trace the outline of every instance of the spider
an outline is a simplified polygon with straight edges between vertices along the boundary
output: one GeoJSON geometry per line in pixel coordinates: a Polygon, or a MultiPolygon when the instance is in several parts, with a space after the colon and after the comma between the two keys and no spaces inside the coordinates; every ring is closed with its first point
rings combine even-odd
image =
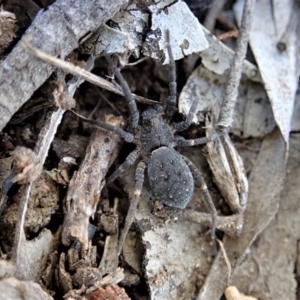
{"type": "Polygon", "coordinates": [[[211,213],[212,218],[211,235],[213,242],[215,241],[215,234],[217,213],[205,182],[200,172],[194,164],[187,158],[175,150],[174,147],[181,146],[193,146],[205,143],[214,139],[214,135],[210,139],[205,137],[187,140],[177,133],[187,129],[191,124],[197,108],[197,101],[193,102],[191,108],[185,120],[177,123],[171,121],[172,117],[176,110],[176,92],[177,88],[175,63],[170,45],[170,35],[168,30],[166,33],[167,49],[170,61],[169,72],[169,95],[165,103],[147,108],[142,114],[138,111],[136,103],[126,82],[122,76],[119,70],[113,62],[110,56],[105,55],[110,67],[117,78],[122,88],[129,107],[130,115],[128,123],[129,131],[102,122],[90,120],[85,120],[95,125],[116,133],[127,142],[136,144],[136,149],[128,155],[124,163],[119,166],[107,180],[106,185],[112,182],[139,159],[135,173],[135,184],[133,196],[131,200],[124,226],[119,242],[117,252],[120,256],[125,238],[133,222],[139,198],[143,188],[145,170],[147,169],[150,187],[155,198],[168,207],[178,209],[185,209],[193,194],[195,184],[200,187],[204,195],[205,201],[211,213]]]}

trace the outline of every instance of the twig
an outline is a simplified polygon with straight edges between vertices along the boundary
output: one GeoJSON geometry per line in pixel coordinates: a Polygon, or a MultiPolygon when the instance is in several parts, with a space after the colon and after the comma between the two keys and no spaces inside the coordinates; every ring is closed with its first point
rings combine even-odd
{"type": "Polygon", "coordinates": [[[127,66],[131,66],[129,67],[135,66],[147,60],[148,59],[150,58],[148,57],[144,57],[136,61],[131,63],[127,63],[126,67],[127,66]]]}
{"type": "Polygon", "coordinates": [[[215,26],[215,24],[217,17],[221,11],[226,1],[224,0],[216,0],[218,1],[214,1],[210,8],[209,12],[207,14],[203,24],[208,30],[212,32],[215,26]]]}
{"type": "Polygon", "coordinates": [[[116,114],[120,116],[125,117],[120,111],[112,102],[107,99],[107,98],[98,87],[97,90],[97,91],[101,99],[105,101],[116,113],[116,114]]]}
{"type": "Polygon", "coordinates": [[[233,63],[231,67],[228,82],[226,87],[225,96],[221,112],[220,117],[217,124],[220,129],[226,129],[231,126],[233,119],[232,117],[238,93],[238,87],[240,82],[242,71],[242,67],[243,63],[246,53],[251,25],[253,17],[255,4],[255,0],[245,0],[241,25],[239,32],[239,36],[237,42],[237,49],[234,58],[233,63]]]}
{"type": "Polygon", "coordinates": [[[230,31],[229,31],[225,33],[218,36],[218,38],[220,41],[225,40],[232,37],[237,38],[238,36],[238,32],[240,31],[236,30],[232,30],[230,31]]]}
{"type": "Polygon", "coordinates": [[[117,284],[123,280],[124,278],[124,270],[118,267],[114,274],[110,274],[106,276],[101,280],[95,283],[93,286],[86,290],[86,294],[92,293],[94,291],[100,286],[108,285],[113,284],[117,284]]]}
{"type": "MultiPolygon", "coordinates": [[[[24,44],[29,51],[38,58],[46,62],[51,65],[59,68],[73,75],[81,78],[99,87],[120,95],[124,96],[123,91],[119,90],[115,85],[108,81],[87,71],[84,69],[74,65],[73,64],[63,60],[47,54],[46,53],[35,48],[31,45],[29,39],[24,40],[24,44]]],[[[132,94],[135,100],[147,104],[157,104],[158,102],[142,97],[132,94]]]]}
{"type": "Polygon", "coordinates": [[[101,104],[102,101],[100,100],[99,99],[97,105],[93,108],[92,112],[89,114],[88,119],[91,119],[95,113],[99,108],[101,104]]]}

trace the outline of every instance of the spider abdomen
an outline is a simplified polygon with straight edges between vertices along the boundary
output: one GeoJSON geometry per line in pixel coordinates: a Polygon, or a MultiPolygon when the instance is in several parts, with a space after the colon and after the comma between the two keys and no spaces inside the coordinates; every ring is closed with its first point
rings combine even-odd
{"type": "Polygon", "coordinates": [[[181,155],[171,148],[161,147],[151,152],[148,162],[148,175],[150,186],[155,198],[168,206],[178,208],[184,209],[189,202],[193,194],[194,188],[194,180],[191,172],[188,166],[182,158],[181,155]]]}

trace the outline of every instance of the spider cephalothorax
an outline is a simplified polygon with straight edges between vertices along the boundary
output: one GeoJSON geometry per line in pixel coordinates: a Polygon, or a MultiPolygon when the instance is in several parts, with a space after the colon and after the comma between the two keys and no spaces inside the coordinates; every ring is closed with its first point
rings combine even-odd
{"type": "Polygon", "coordinates": [[[174,141],[174,134],[172,129],[164,120],[160,112],[163,108],[159,106],[152,108],[148,108],[141,116],[141,128],[140,141],[139,145],[141,149],[147,156],[151,154],[152,151],[162,146],[171,147],[174,141]]]}

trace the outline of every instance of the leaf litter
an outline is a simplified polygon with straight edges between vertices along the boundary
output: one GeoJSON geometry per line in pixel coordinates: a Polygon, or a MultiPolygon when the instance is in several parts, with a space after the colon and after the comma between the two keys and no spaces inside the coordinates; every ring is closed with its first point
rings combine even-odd
{"type": "MultiPolygon", "coordinates": [[[[279,298],[296,299],[298,272],[295,264],[299,259],[297,228],[297,194],[298,135],[298,109],[293,110],[299,75],[299,55],[297,45],[297,30],[295,12],[299,12],[298,1],[256,2],[249,42],[258,67],[244,59],[243,74],[233,115],[233,124],[230,129],[231,137],[244,165],[244,171],[249,181],[248,205],[242,209],[243,227],[239,238],[225,235],[222,242],[232,269],[231,283],[234,287],[231,298],[225,293],[228,299],[249,299],[236,291],[258,298],[275,299],[279,298]],[[291,128],[295,132],[289,146],[289,135],[291,128]],[[285,183],[285,172],[288,155],[288,175],[285,183]]],[[[34,240],[30,240],[24,221],[33,183],[28,183],[23,204],[19,209],[19,222],[17,226],[12,256],[1,245],[2,269],[0,285],[13,287],[15,293],[23,282],[7,281],[9,276],[39,282],[50,294],[38,290],[39,299],[48,299],[52,295],[57,298],[56,286],[70,297],[81,295],[87,299],[94,293],[112,293],[112,298],[125,292],[112,287],[123,279],[123,284],[133,297],[142,297],[139,291],[133,289],[135,285],[147,285],[150,299],[219,299],[224,293],[228,284],[226,280],[228,269],[221,251],[213,259],[209,235],[203,226],[179,219],[163,220],[152,214],[151,194],[146,182],[136,216],[136,224],[139,234],[130,234],[124,248],[123,262],[124,270],[119,270],[115,277],[113,270],[118,266],[118,258],[114,255],[117,245],[117,231],[108,228],[114,228],[116,208],[124,205],[115,197],[113,208],[102,199],[107,197],[107,189],[101,197],[102,209],[97,206],[100,197],[101,183],[92,203],[83,196],[70,198],[63,227],[53,234],[47,229],[42,230],[34,240]],[[59,269],[55,264],[47,269],[45,257],[54,257],[62,238],[68,250],[59,254],[59,269]],[[104,242],[101,263],[97,262],[97,249],[89,240],[98,232],[102,234],[106,231],[112,231],[104,240],[98,239],[98,251],[104,242]],[[105,222],[105,231],[99,232],[94,222],[99,214],[105,222]],[[51,270],[48,284],[39,281],[45,269],[51,270]],[[68,211],[75,208],[74,212],[85,215],[83,225],[68,211]],[[100,287],[104,284],[111,287],[106,291],[100,287]],[[106,274],[111,276],[106,282],[102,277],[106,274]],[[138,255],[129,255],[134,250],[138,255]],[[88,279],[93,274],[94,280],[88,279]],[[140,234],[142,243],[138,242],[140,234]]],[[[226,81],[233,57],[233,52],[204,29],[183,2],[158,1],[147,9],[131,3],[115,16],[113,30],[104,31],[108,42],[103,47],[118,52],[120,61],[126,66],[129,51],[133,51],[136,57],[140,57],[140,50],[146,55],[151,55],[167,63],[158,29],[169,28],[177,45],[171,45],[177,59],[194,52],[199,53],[203,63],[188,78],[179,97],[180,112],[187,113],[194,97],[199,98],[196,123],[203,124],[207,116],[206,112],[213,110],[216,105],[220,106],[225,94],[226,81]],[[184,11],[187,20],[195,22],[199,40],[187,33],[191,23],[184,29],[172,13],[180,15],[184,11]],[[110,43],[117,29],[122,29],[124,42],[113,47],[110,43]],[[152,26],[144,42],[139,38],[147,31],[147,21],[151,18],[152,26]],[[137,20],[134,26],[128,26],[132,20],[137,20]]],[[[218,191],[207,163],[199,148],[181,150],[202,170],[220,213],[233,214],[226,202],[226,197],[218,191]]],[[[51,114],[49,125],[45,125],[35,151],[43,165],[64,111],[59,108],[51,114]]],[[[122,180],[126,193],[117,185],[113,186],[119,196],[131,195],[134,181],[130,171],[122,180]]],[[[203,211],[201,191],[196,190],[189,209],[203,211]]],[[[239,21],[244,2],[238,0],[234,8],[239,21]]],[[[82,80],[74,80],[67,93],[72,97],[75,90],[82,80]]],[[[103,174],[93,176],[103,182],[108,165],[103,168],[103,174]]],[[[114,85],[102,83],[118,94],[122,93],[114,85]]],[[[237,189],[242,187],[236,177],[234,181],[237,189]]],[[[57,71],[57,78],[65,78],[61,71],[57,71]]],[[[92,55],[89,68],[93,68],[94,60],[92,55]]],[[[1,182],[9,177],[5,171],[1,182]]],[[[69,181],[61,181],[65,187],[69,181]]],[[[105,149],[101,146],[96,152],[105,149]]],[[[76,186],[80,190],[80,181],[76,186]]],[[[7,289],[7,297],[11,297],[7,289]]]]}

